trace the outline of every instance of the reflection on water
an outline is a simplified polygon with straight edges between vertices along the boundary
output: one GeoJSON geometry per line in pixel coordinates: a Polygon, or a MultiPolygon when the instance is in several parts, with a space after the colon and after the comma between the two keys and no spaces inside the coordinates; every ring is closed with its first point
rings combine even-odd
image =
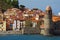
{"type": "Polygon", "coordinates": [[[60,38],[60,36],[55,36],[51,37],[38,35],[4,35],[2,36],[1,34],[0,39],[1,40],[7,40],[5,39],[10,40],[59,40],[60,38]]]}

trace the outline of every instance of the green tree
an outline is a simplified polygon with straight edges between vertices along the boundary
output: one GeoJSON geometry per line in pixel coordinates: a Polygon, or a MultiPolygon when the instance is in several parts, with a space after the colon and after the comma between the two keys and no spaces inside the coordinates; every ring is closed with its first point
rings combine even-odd
{"type": "Polygon", "coordinates": [[[18,8],[19,8],[18,4],[18,0],[13,0],[12,3],[13,7],[18,8]]]}
{"type": "Polygon", "coordinates": [[[18,8],[18,0],[12,0],[14,1],[8,0],[0,0],[0,9],[7,10],[5,9],[12,8],[13,7],[18,8]]]}
{"type": "Polygon", "coordinates": [[[21,5],[19,6],[20,10],[24,11],[25,10],[25,6],[23,5],[21,5]]]}

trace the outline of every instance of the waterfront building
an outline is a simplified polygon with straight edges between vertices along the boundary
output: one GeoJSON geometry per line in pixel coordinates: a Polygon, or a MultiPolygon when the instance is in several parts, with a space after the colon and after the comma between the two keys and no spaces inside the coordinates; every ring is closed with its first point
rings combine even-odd
{"type": "Polygon", "coordinates": [[[14,21],[13,26],[13,30],[18,31],[22,30],[25,26],[25,21],[15,20],[14,21]]]}
{"type": "Polygon", "coordinates": [[[44,28],[45,33],[42,35],[50,35],[51,34],[50,29],[51,29],[53,24],[52,23],[52,10],[50,6],[47,6],[46,11],[46,13],[44,17],[44,24],[45,30],[44,28]]]}
{"type": "Polygon", "coordinates": [[[0,25],[0,31],[2,31],[3,24],[1,22],[0,25]]]}
{"type": "Polygon", "coordinates": [[[12,18],[16,15],[16,11],[15,13],[12,9],[7,9],[4,13],[4,19],[6,22],[6,30],[12,30],[12,25],[14,18],[12,18]]]}
{"type": "Polygon", "coordinates": [[[54,15],[52,18],[54,24],[53,27],[54,25],[54,30],[53,34],[58,35],[56,34],[60,35],[60,16],[58,16],[54,15]]]}
{"type": "Polygon", "coordinates": [[[0,22],[0,31],[6,31],[6,21],[2,21],[4,22],[0,22]]]}
{"type": "Polygon", "coordinates": [[[16,20],[14,20],[13,26],[13,30],[17,29],[16,28],[16,20]]]}
{"type": "Polygon", "coordinates": [[[46,11],[41,13],[39,17],[40,17],[40,27],[41,31],[40,34],[46,35],[50,35],[52,31],[51,30],[53,29],[53,25],[52,16],[52,10],[50,6],[47,6],[46,11]]]}
{"type": "Polygon", "coordinates": [[[32,33],[35,34],[33,33],[37,34],[37,33],[45,35],[49,35],[51,32],[52,31],[56,33],[59,32],[60,32],[60,16],[52,15],[52,10],[50,6],[49,5],[46,9],[46,11],[44,13],[42,10],[36,9],[32,9],[34,10],[26,9],[26,7],[24,11],[19,10],[21,9],[15,8],[10,8],[5,11],[4,14],[0,13],[0,17],[1,15],[0,19],[1,23],[0,21],[0,29],[1,31],[5,31],[6,28],[6,32],[8,30],[11,31],[9,30],[18,31],[23,31],[20,33],[25,34],[23,33],[30,34],[32,33]],[[56,32],[54,30],[58,30],[56,32]],[[3,15],[4,15],[4,16],[3,17],[3,15]],[[58,27],[57,28],[57,26],[58,26],[58,27]],[[50,31],[50,30],[51,30],[51,31],[50,31]]]}
{"type": "Polygon", "coordinates": [[[15,12],[16,16],[15,14],[16,17],[12,19],[14,19],[13,27],[13,30],[18,31],[22,30],[23,28],[24,26],[25,28],[25,23],[21,10],[16,10],[16,14],[15,12]]]}
{"type": "Polygon", "coordinates": [[[3,21],[3,28],[2,26],[3,31],[6,31],[6,21],[3,21]]]}
{"type": "Polygon", "coordinates": [[[4,26],[2,25],[4,24],[3,19],[3,14],[1,10],[0,11],[0,31],[3,31],[4,26]]]}
{"type": "Polygon", "coordinates": [[[60,27],[60,24],[59,26],[60,22],[60,16],[52,15],[52,9],[48,6],[45,13],[44,11],[42,15],[42,12],[39,16],[40,20],[40,31],[41,29],[40,34],[46,35],[55,34],[60,34],[60,29],[59,31],[60,27]]]}

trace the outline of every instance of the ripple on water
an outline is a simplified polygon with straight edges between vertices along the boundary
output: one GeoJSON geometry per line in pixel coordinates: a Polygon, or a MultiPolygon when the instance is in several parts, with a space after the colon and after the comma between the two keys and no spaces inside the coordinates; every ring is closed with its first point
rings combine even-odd
{"type": "Polygon", "coordinates": [[[55,36],[51,37],[38,35],[3,35],[5,36],[0,36],[0,40],[60,40],[60,36],[55,36]]]}

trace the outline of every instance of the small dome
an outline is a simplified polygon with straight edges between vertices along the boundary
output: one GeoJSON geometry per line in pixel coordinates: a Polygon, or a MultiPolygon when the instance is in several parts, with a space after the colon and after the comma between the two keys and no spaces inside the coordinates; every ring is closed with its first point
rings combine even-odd
{"type": "Polygon", "coordinates": [[[46,10],[52,10],[51,7],[52,6],[48,6],[47,5],[46,10]]]}

